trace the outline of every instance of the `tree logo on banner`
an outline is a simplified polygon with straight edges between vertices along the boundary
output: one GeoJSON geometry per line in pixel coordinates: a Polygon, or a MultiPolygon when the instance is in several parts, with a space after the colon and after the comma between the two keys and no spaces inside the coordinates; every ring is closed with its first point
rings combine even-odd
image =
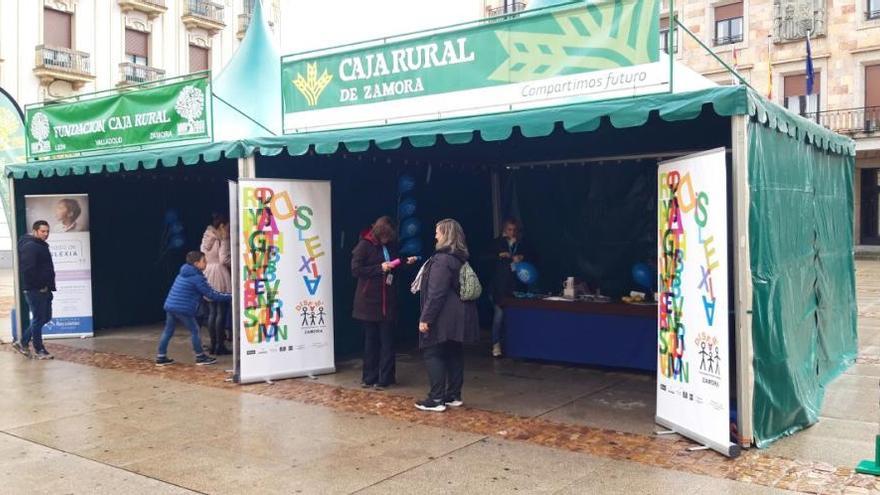
{"type": "Polygon", "coordinates": [[[187,122],[179,123],[177,131],[178,135],[199,134],[205,132],[205,123],[204,119],[198,120],[203,116],[205,104],[205,97],[202,90],[193,86],[186,86],[181,91],[176,100],[175,109],[179,115],[187,120],[187,122]]]}
{"type": "Polygon", "coordinates": [[[30,131],[32,137],[38,141],[35,143],[31,143],[32,153],[38,153],[50,151],[50,143],[45,140],[49,137],[50,131],[50,125],[49,120],[46,114],[42,112],[37,112],[31,120],[30,131]]]}
{"type": "Polygon", "coordinates": [[[306,99],[309,107],[313,107],[317,105],[318,100],[324,90],[332,80],[333,76],[325,69],[320,78],[318,75],[317,62],[309,64],[306,64],[307,74],[305,78],[298,72],[293,84],[306,99]]]}
{"type": "MultiPolygon", "coordinates": [[[[653,17],[655,10],[645,6],[643,2],[622,2],[618,1],[589,6],[585,9],[567,10],[553,16],[560,32],[552,34],[524,30],[520,31],[504,30],[494,31],[501,45],[508,51],[509,59],[499,66],[489,79],[502,81],[521,82],[588,70],[602,70],[648,63],[655,61],[658,47],[650,42],[651,29],[646,27],[658,22],[653,17]],[[590,42],[597,39],[607,40],[607,44],[600,49],[589,49],[590,42]]],[[[608,84],[617,84],[614,80],[608,84]]]]}

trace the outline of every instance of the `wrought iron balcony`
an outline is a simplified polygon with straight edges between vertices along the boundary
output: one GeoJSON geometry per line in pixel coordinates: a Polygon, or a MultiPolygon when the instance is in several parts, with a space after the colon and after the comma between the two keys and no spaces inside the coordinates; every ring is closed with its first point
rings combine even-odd
{"type": "Polygon", "coordinates": [[[487,8],[487,17],[491,17],[508,14],[519,12],[525,10],[526,6],[526,2],[519,2],[513,1],[511,2],[506,2],[501,5],[496,6],[487,8]]]}
{"type": "Polygon", "coordinates": [[[39,44],[36,48],[34,74],[39,78],[42,84],[47,85],[56,80],[63,80],[71,83],[74,89],[78,90],[86,83],[95,80],[91,68],[91,59],[90,54],[65,48],[47,47],[39,44]]]}
{"type": "Polygon", "coordinates": [[[185,0],[182,21],[188,29],[199,28],[207,30],[212,36],[225,27],[224,15],[225,9],[223,5],[207,0],[185,0]]]}
{"type": "Polygon", "coordinates": [[[880,133],[880,106],[847,109],[831,110],[807,113],[804,116],[819,123],[823,126],[834,131],[849,134],[867,134],[880,133]]]}
{"type": "Polygon", "coordinates": [[[123,13],[134,11],[145,13],[151,19],[167,11],[166,0],[117,0],[118,3],[123,13]]]}
{"type": "Polygon", "coordinates": [[[732,44],[739,43],[743,41],[743,34],[739,34],[737,35],[718,37],[714,39],[714,46],[720,46],[732,44]]]}
{"type": "Polygon", "coordinates": [[[120,79],[119,86],[138,84],[155,81],[163,78],[165,74],[164,70],[129,62],[120,63],[120,79]]]}
{"type": "Polygon", "coordinates": [[[252,14],[238,14],[238,21],[236,35],[239,40],[243,39],[246,33],[252,18],[252,14]]]}

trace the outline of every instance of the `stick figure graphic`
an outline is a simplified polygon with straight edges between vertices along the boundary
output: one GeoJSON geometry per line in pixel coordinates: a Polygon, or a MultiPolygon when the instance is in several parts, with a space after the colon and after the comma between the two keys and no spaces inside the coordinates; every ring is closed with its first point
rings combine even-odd
{"type": "Polygon", "coordinates": [[[308,324],[308,318],[309,314],[307,306],[303,306],[301,313],[302,318],[303,318],[302,322],[302,326],[304,326],[308,324]]]}
{"type": "Polygon", "coordinates": [[[715,347],[715,355],[714,359],[715,361],[716,369],[715,373],[720,375],[721,374],[720,365],[721,363],[720,352],[717,345],[715,347]]]}
{"type": "Polygon", "coordinates": [[[323,325],[325,324],[324,315],[325,317],[325,312],[323,306],[319,308],[319,312],[318,313],[319,319],[318,324],[323,325]]]}
{"type": "MultiPolygon", "coordinates": [[[[700,370],[705,370],[706,368],[706,357],[710,355],[709,354],[706,350],[706,344],[705,342],[701,342],[701,349],[699,353],[701,355],[701,359],[700,370]]],[[[711,361],[711,355],[710,357],[710,363],[711,361]]]]}
{"type": "Polygon", "coordinates": [[[313,308],[310,314],[310,324],[311,326],[315,326],[316,324],[316,314],[313,308]]]}
{"type": "Polygon", "coordinates": [[[714,360],[712,354],[712,347],[711,345],[708,354],[708,359],[709,363],[707,372],[708,371],[710,373],[714,373],[714,360]]]}

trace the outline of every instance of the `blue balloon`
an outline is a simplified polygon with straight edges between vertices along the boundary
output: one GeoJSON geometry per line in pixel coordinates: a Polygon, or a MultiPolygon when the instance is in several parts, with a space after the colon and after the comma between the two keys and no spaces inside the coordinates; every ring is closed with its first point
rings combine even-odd
{"type": "Polygon", "coordinates": [[[180,235],[176,235],[170,238],[169,241],[169,245],[171,248],[175,248],[175,249],[183,247],[185,243],[185,239],[181,236],[180,235]]]}
{"type": "Polygon", "coordinates": [[[416,202],[414,198],[407,198],[400,202],[399,210],[400,216],[402,218],[412,217],[416,211],[416,202]]]}
{"type": "Polygon", "coordinates": [[[656,283],[656,275],[652,267],[645,263],[639,263],[635,264],[632,268],[632,276],[635,283],[645,289],[652,289],[656,283]]]}
{"type": "Polygon", "coordinates": [[[535,284],[538,278],[538,272],[536,267],[532,264],[528,262],[520,262],[514,264],[514,268],[516,276],[523,284],[530,285],[535,284]]]}
{"type": "Polygon", "coordinates": [[[421,225],[420,221],[416,218],[406,218],[402,223],[400,229],[401,236],[403,239],[417,237],[420,232],[421,225]]]}
{"type": "Polygon", "coordinates": [[[183,233],[184,229],[183,225],[179,222],[174,222],[170,227],[170,231],[174,234],[178,234],[183,233]]]}
{"type": "Polygon", "coordinates": [[[405,241],[400,249],[400,253],[407,256],[419,255],[422,251],[422,241],[418,238],[412,238],[405,241]]]}
{"type": "Polygon", "coordinates": [[[411,191],[415,188],[416,182],[412,176],[408,175],[402,175],[399,179],[399,193],[403,194],[411,191]]]}
{"type": "Polygon", "coordinates": [[[179,217],[178,212],[174,209],[169,209],[165,211],[164,220],[166,224],[171,224],[177,222],[177,221],[179,217]]]}

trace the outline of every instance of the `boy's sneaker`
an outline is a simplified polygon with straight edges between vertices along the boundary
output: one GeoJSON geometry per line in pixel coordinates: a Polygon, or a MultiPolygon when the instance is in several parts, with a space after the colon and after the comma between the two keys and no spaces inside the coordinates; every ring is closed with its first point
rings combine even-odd
{"type": "Polygon", "coordinates": [[[174,363],[175,361],[165,356],[161,356],[163,357],[157,357],[155,362],[156,366],[166,366],[174,363]]]}
{"type": "Polygon", "coordinates": [[[445,405],[449,407],[460,407],[463,405],[463,401],[459,399],[449,399],[445,400],[445,405]]]}
{"type": "Polygon", "coordinates": [[[31,358],[32,356],[28,347],[24,347],[18,342],[13,342],[12,344],[12,348],[17,352],[28,358],[31,358]]]}
{"type": "Polygon", "coordinates": [[[36,359],[41,360],[49,360],[54,359],[54,356],[53,356],[44,349],[37,351],[34,355],[36,359]]]}
{"type": "Polygon", "coordinates": [[[198,366],[208,365],[212,365],[217,362],[216,358],[212,357],[208,355],[203,354],[196,357],[196,362],[194,363],[198,366]]]}
{"type": "Polygon", "coordinates": [[[445,411],[447,407],[443,402],[439,402],[428,399],[424,399],[415,403],[415,407],[420,410],[424,411],[441,412],[445,411]]]}
{"type": "Polygon", "coordinates": [[[500,343],[495,343],[497,344],[493,344],[492,352],[492,356],[496,358],[498,358],[502,357],[502,348],[500,343]]]}

